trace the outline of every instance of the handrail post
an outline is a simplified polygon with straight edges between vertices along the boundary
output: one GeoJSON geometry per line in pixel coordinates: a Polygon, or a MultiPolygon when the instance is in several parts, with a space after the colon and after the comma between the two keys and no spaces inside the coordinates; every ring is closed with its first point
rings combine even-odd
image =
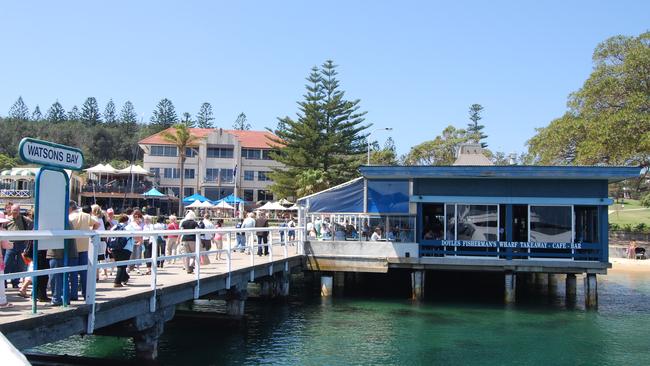
{"type": "Polygon", "coordinates": [[[284,258],[286,259],[288,256],[288,246],[289,242],[288,237],[288,231],[286,228],[284,231],[284,258]]]}
{"type": "Polygon", "coordinates": [[[226,289],[230,289],[231,285],[231,269],[232,271],[231,264],[232,242],[233,233],[229,231],[228,235],[227,256],[226,255],[227,265],[227,272],[226,285],[226,289]]]}
{"type": "Polygon", "coordinates": [[[251,235],[250,236],[251,240],[250,241],[250,251],[249,249],[250,255],[250,264],[251,268],[250,277],[250,281],[253,282],[254,280],[254,270],[255,260],[254,255],[255,257],[254,249],[254,245],[256,237],[256,232],[252,231],[250,231],[251,235]]]}
{"type": "Polygon", "coordinates": [[[158,235],[154,238],[156,239],[154,243],[151,243],[152,249],[152,258],[153,260],[151,264],[151,287],[152,293],[150,301],[150,312],[155,312],[156,308],[156,302],[157,280],[157,272],[158,244],[157,239],[158,241],[158,235]]]}
{"type": "Polygon", "coordinates": [[[100,239],[96,232],[90,237],[90,243],[87,254],[88,258],[86,284],[86,294],[85,303],[91,306],[91,309],[88,315],[87,329],[87,333],[90,334],[94,333],[96,303],[95,299],[96,295],[96,283],[98,257],[97,252],[99,247],[100,239]]]}
{"type": "Polygon", "coordinates": [[[200,238],[200,234],[196,232],[195,237],[195,264],[194,262],[195,268],[196,284],[194,292],[194,299],[198,299],[199,298],[200,290],[200,242],[201,244],[200,238]]]}

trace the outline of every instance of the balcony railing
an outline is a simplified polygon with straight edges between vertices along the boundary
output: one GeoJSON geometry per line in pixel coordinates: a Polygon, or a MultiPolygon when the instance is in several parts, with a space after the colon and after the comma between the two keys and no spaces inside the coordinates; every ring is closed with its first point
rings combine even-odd
{"type": "Polygon", "coordinates": [[[82,192],[95,193],[136,193],[141,194],[146,192],[150,190],[153,186],[150,182],[145,182],[141,183],[135,183],[132,188],[131,185],[109,185],[91,184],[87,184],[82,187],[82,192]]]}
{"type": "Polygon", "coordinates": [[[31,190],[26,190],[6,189],[0,189],[0,197],[13,198],[29,198],[33,197],[33,191],[31,190]]]}

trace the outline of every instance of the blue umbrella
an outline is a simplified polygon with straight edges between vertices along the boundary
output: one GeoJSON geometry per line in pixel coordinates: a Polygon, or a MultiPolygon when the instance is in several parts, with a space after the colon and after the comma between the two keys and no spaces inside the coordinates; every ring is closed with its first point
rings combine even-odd
{"type": "Polygon", "coordinates": [[[148,191],[143,194],[146,197],[164,197],[165,195],[160,192],[155,188],[152,188],[152,189],[148,191]]]}
{"type": "Polygon", "coordinates": [[[196,193],[192,195],[184,198],[183,201],[184,204],[190,204],[197,200],[200,202],[209,201],[209,199],[202,195],[198,193],[196,193]]]}
{"type": "Polygon", "coordinates": [[[222,200],[230,204],[237,204],[245,202],[244,200],[240,198],[235,196],[234,194],[231,194],[222,199],[222,200]]]}

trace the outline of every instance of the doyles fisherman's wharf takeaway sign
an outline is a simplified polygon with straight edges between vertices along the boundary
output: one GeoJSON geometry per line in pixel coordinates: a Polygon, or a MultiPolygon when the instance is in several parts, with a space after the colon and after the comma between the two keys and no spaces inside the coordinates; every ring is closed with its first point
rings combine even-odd
{"type": "Polygon", "coordinates": [[[20,142],[19,151],[21,159],[35,164],[73,170],[81,170],[83,166],[83,155],[80,149],[30,138],[25,138],[20,142]]]}

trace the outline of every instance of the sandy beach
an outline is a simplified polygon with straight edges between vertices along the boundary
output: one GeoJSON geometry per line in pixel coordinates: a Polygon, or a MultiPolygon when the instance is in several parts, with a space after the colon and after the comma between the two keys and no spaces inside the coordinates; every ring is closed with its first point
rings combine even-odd
{"type": "Polygon", "coordinates": [[[646,272],[650,274],[650,260],[637,260],[622,258],[610,258],[610,262],[612,263],[612,269],[610,269],[610,272],[646,272]]]}

